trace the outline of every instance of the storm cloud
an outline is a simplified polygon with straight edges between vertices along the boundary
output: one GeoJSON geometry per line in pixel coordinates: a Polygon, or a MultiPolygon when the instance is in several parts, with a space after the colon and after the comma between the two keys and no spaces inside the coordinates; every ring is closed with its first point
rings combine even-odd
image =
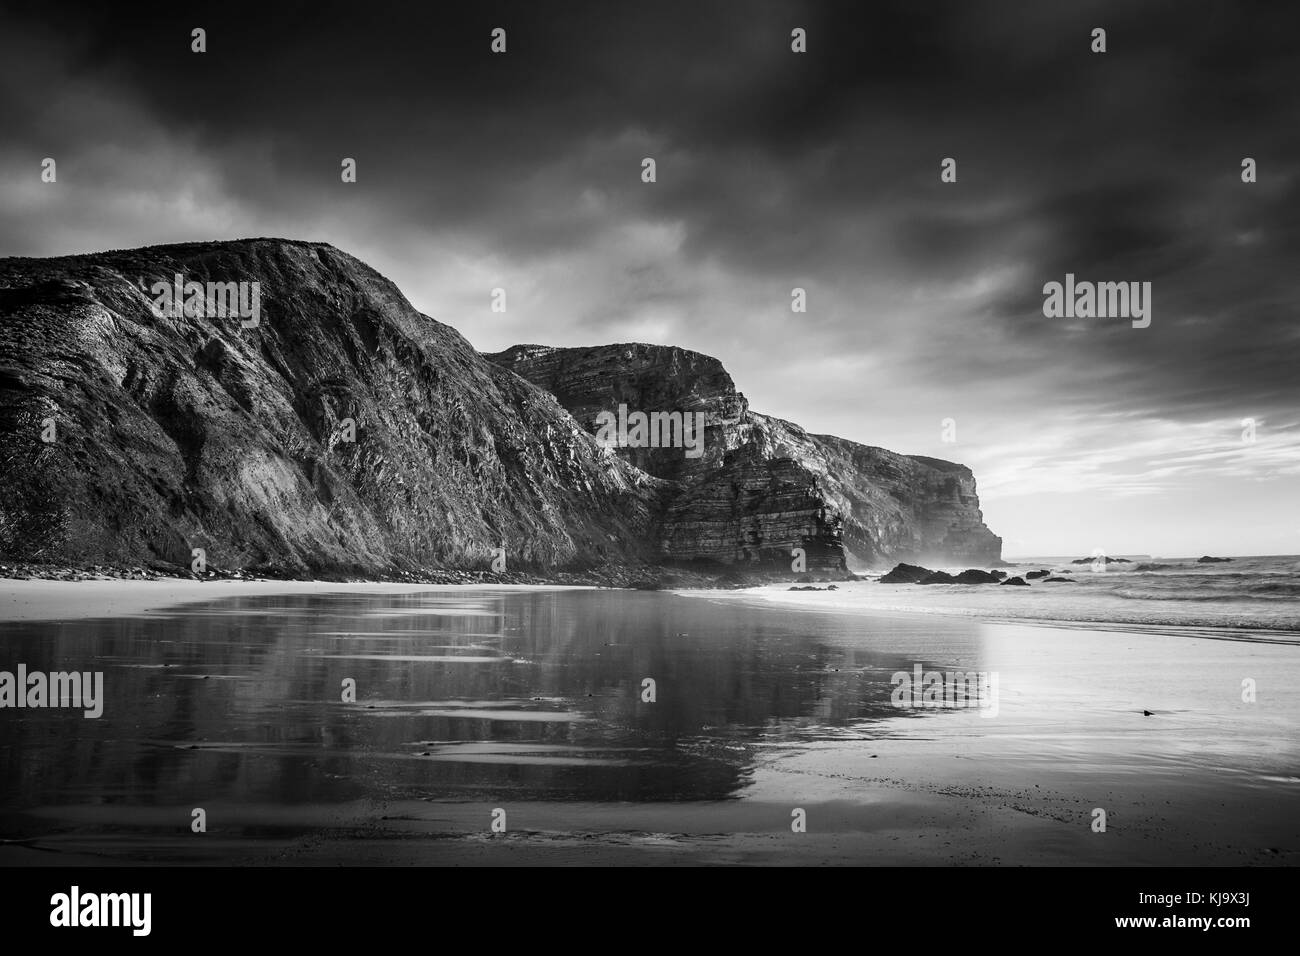
{"type": "Polygon", "coordinates": [[[0,255],[53,255],[181,241],[268,235],[329,241],[393,278],[418,309],[454,326],[485,352],[525,341],[564,346],[636,340],[681,345],[721,357],[756,408],[847,439],[967,462],[977,471],[989,523],[1016,552],[1206,550],[1186,527],[1189,508],[1206,516],[1225,551],[1300,552],[1300,323],[1296,323],[1300,243],[1300,9],[1246,2],[1170,3],[590,3],[358,4],[10,4],[0,48],[0,255]],[[1065,277],[1153,283],[1153,324],[1043,317],[1043,284],[1065,277]],[[39,181],[44,156],[58,160],[58,184],[39,181]],[[488,310],[492,288],[509,292],[506,315],[488,310]],[[807,289],[808,312],[790,312],[791,288],[807,289]],[[342,158],[357,159],[357,183],[339,181],[342,158]],[[507,30],[507,53],[490,53],[490,31],[507,30]],[[190,52],[192,28],[207,30],[207,53],[190,52]],[[807,54],[791,53],[793,28],[807,30],[807,54]],[[941,420],[956,420],[957,443],[941,443],[941,420]],[[1257,161],[1258,182],[1242,183],[1242,158],[1257,161]],[[657,182],[641,182],[642,158],[656,159],[657,182]],[[957,182],[940,181],[943,158],[957,160],[957,182]],[[1107,52],[1090,51],[1095,27],[1107,30],[1107,52]],[[1137,535],[1128,502],[1137,498],[1146,524],[1137,535]],[[1256,422],[1255,442],[1242,442],[1243,419],[1256,422]]]}

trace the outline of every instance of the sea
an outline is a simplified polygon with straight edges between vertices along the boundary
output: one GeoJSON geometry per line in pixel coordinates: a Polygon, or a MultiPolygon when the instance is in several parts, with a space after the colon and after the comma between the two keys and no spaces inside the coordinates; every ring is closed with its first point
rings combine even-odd
{"type": "MultiPolygon", "coordinates": [[[[1281,640],[1295,640],[1300,633],[1300,555],[1234,557],[1223,563],[1200,563],[1197,558],[1143,558],[1130,563],[1109,563],[1103,569],[1090,563],[1076,564],[1058,559],[1024,559],[1006,568],[1010,576],[1023,576],[1031,570],[1051,570],[1053,576],[1070,578],[1068,582],[1027,581],[1030,586],[881,584],[877,579],[838,584],[834,602],[823,600],[820,604],[847,603],[871,608],[959,614],[995,619],[1130,625],[1163,629],[1223,629],[1225,639],[1240,631],[1259,631],[1281,640]]],[[[964,567],[941,568],[955,574],[964,567]]]]}

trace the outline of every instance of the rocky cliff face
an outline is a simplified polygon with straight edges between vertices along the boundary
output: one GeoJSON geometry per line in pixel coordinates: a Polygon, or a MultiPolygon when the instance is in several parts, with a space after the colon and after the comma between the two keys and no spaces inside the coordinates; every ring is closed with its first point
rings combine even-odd
{"type": "Polygon", "coordinates": [[[269,566],[292,573],[351,572],[383,575],[419,567],[490,567],[493,548],[505,547],[507,566],[577,566],[652,556],[649,528],[661,505],[661,483],[602,449],[547,392],[482,359],[456,331],[416,312],[391,283],[357,260],[325,244],[259,240],[174,246],[44,260],[0,260],[0,554],[82,562],[161,560],[189,566],[193,547],[219,567],[269,566]],[[150,290],[178,273],[195,282],[260,282],[262,310],[257,328],[243,328],[239,318],[158,318],[150,290]]]}
{"type": "Polygon", "coordinates": [[[810,436],[827,463],[828,477],[840,506],[852,517],[846,522],[845,547],[850,559],[868,567],[881,567],[904,561],[923,562],[941,565],[989,565],[1001,560],[1001,540],[984,525],[973,473],[964,465],[921,456],[910,456],[825,435],[810,436]]]}
{"type": "Polygon", "coordinates": [[[687,459],[680,448],[617,448],[617,453],[638,468],[677,484],[654,531],[666,557],[789,567],[791,547],[804,547],[810,568],[873,568],[904,561],[928,561],[934,564],[988,564],[1001,560],[1001,540],[983,524],[973,473],[963,465],[924,457],[903,455],[830,436],[811,435],[795,424],[753,412],[717,359],[673,347],[633,344],[563,349],[524,344],[487,357],[553,393],[584,427],[595,433],[599,414],[626,405],[644,412],[703,411],[706,427],[703,455],[687,459]]]}
{"type": "Polygon", "coordinates": [[[632,410],[704,414],[705,433],[701,458],[687,457],[680,448],[616,447],[618,456],[655,477],[677,480],[718,469],[736,427],[746,420],[748,402],[735,388],[730,375],[716,358],[676,347],[632,344],[567,349],[521,344],[501,353],[485,355],[488,360],[511,370],[554,395],[583,428],[596,435],[599,429],[597,418],[604,411],[617,414],[620,404],[632,410]]]}
{"type": "Polygon", "coordinates": [[[324,243],[250,240],[181,245],[42,260],[0,259],[0,555],[87,564],[161,561],[188,566],[197,547],[214,567],[271,569],[294,574],[349,573],[385,576],[436,568],[489,568],[495,548],[505,548],[508,569],[579,568],[667,561],[790,568],[790,547],[805,548],[810,570],[883,565],[899,560],[982,564],[999,558],[1000,542],[981,522],[973,477],[965,467],[805,433],[797,425],[754,413],[718,360],[686,350],[638,344],[571,350],[524,346],[482,357],[455,331],[415,311],[392,284],[364,264],[324,243]],[[602,411],[700,413],[705,432],[699,458],[680,448],[606,447],[596,440],[602,411]],[[156,315],[154,287],[177,276],[198,283],[258,282],[261,307],[256,326],[222,315],[156,315]]]}

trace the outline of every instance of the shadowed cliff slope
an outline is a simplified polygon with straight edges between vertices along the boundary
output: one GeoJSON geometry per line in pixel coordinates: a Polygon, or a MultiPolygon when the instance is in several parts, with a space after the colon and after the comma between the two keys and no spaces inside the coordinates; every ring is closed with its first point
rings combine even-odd
{"type": "Polygon", "coordinates": [[[481,358],[456,331],[415,311],[392,283],[359,261],[326,244],[251,240],[169,246],[53,259],[6,259],[0,271],[0,553],[80,562],[158,560],[188,565],[197,547],[218,567],[271,567],[294,573],[337,571],[383,574],[424,567],[490,567],[492,548],[505,547],[509,566],[572,566],[640,558],[659,499],[658,483],[599,447],[547,393],[481,358]],[[179,273],[192,281],[260,281],[261,313],[257,328],[242,328],[239,318],[158,318],[149,289],[179,273]],[[44,443],[42,422],[53,419],[56,440],[44,443]]]}

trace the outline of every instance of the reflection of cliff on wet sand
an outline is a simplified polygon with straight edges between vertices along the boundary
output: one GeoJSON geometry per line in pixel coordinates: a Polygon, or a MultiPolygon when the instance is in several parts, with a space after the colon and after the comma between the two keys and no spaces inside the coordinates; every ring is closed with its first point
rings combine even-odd
{"type": "Polygon", "coordinates": [[[270,583],[261,594],[132,618],[0,625],[9,660],[36,669],[103,670],[105,716],[87,721],[66,710],[6,710],[0,717],[0,865],[124,862],[375,864],[860,863],[889,864],[1287,864],[1296,861],[1293,823],[1296,705],[1283,694],[1243,704],[1235,674],[1264,673],[1275,687],[1300,682],[1294,646],[1100,630],[1084,632],[946,617],[749,606],[744,596],[600,591],[396,591],[277,596],[270,583]],[[894,710],[892,674],[928,670],[1000,673],[1000,709],[894,710]],[[207,810],[208,831],[200,837],[189,829],[193,807],[207,810]],[[1098,805],[1110,815],[1106,834],[1090,829],[1098,805]],[[488,829],[497,807],[509,814],[506,833],[488,829]],[[806,811],[807,832],[791,831],[792,807],[806,811]],[[340,700],[345,677],[356,681],[356,703],[340,700]],[[645,679],[654,679],[655,702],[641,700],[645,679]]]}
{"type": "Polygon", "coordinates": [[[746,785],[756,745],[833,733],[865,720],[898,714],[889,707],[889,673],[911,662],[812,634],[804,618],[730,608],[648,592],[530,592],[245,596],[134,618],[5,625],[11,657],[36,668],[78,667],[105,671],[107,709],[99,721],[76,720],[64,711],[25,711],[0,723],[0,771],[12,783],[6,809],[107,801],[113,804],[340,801],[364,797],[670,801],[731,798],[746,785]],[[357,703],[341,702],[343,679],[356,680],[357,703]],[[654,680],[654,702],[643,701],[645,678],[654,680]]]}

